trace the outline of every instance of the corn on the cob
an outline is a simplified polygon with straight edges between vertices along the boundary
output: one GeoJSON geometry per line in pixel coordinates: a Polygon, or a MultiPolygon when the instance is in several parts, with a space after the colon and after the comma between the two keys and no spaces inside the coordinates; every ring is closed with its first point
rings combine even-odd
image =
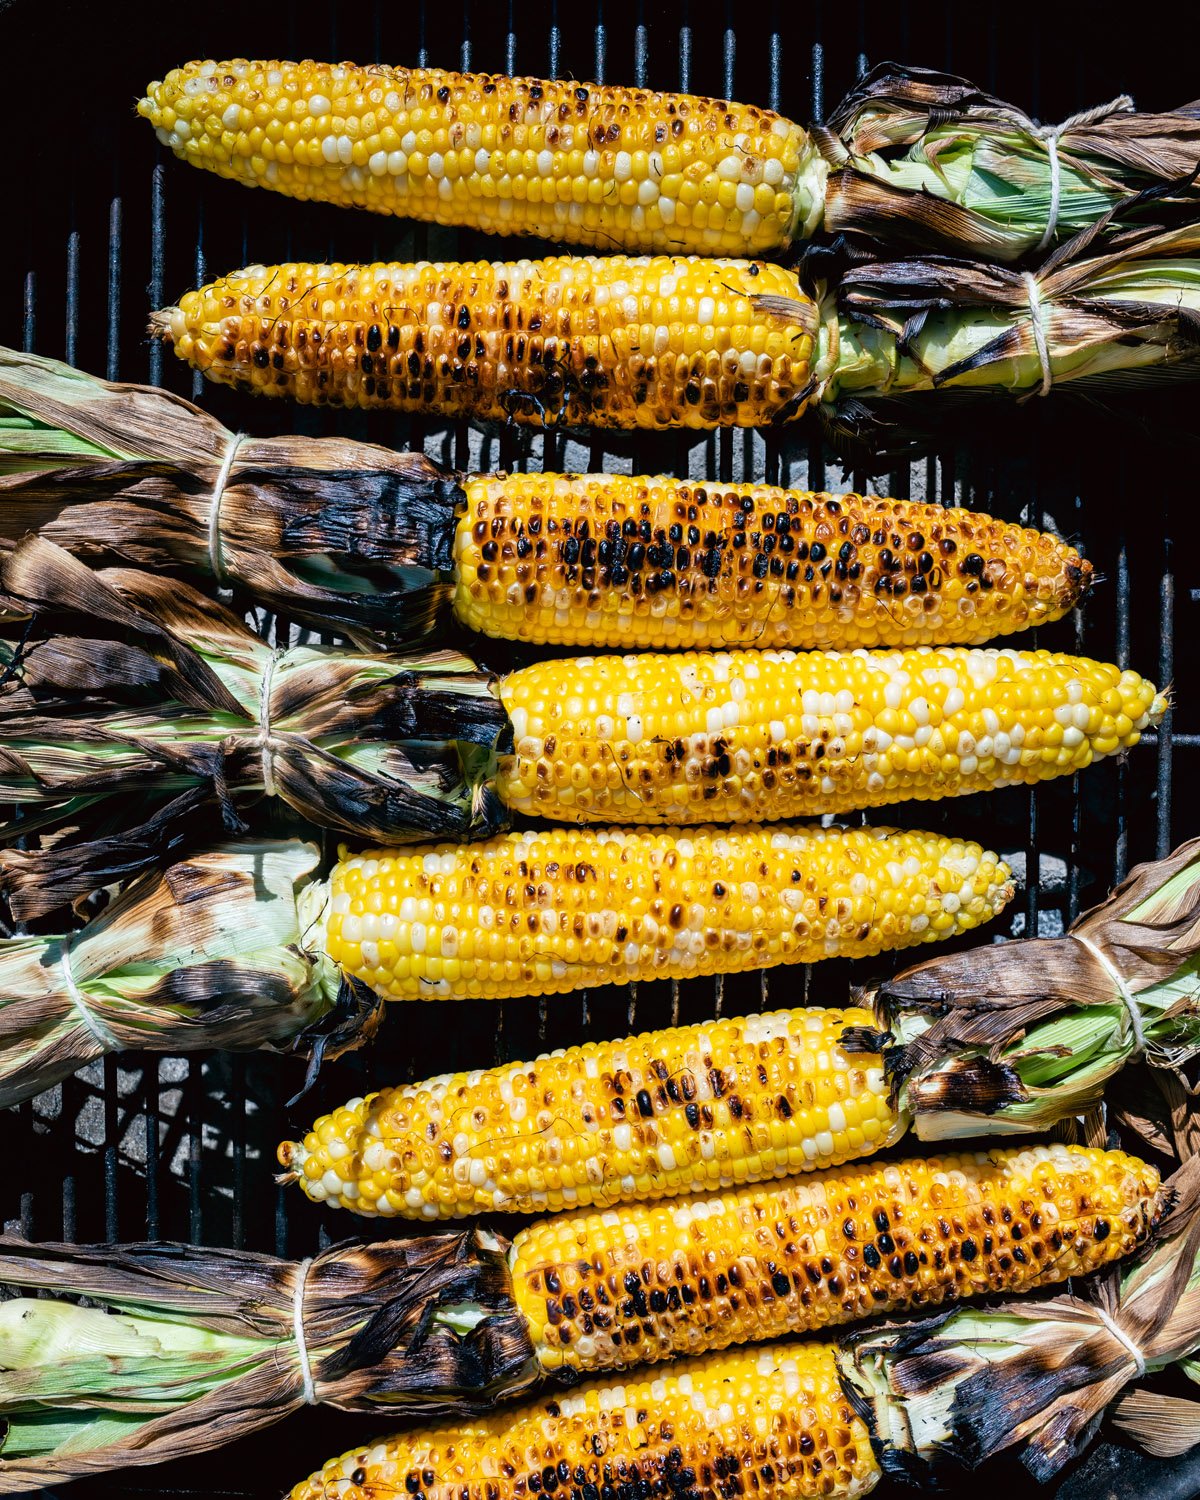
{"type": "Polygon", "coordinates": [[[752,426],[802,413],[817,389],[812,370],[818,328],[817,306],[800,291],[795,273],[768,263],[690,258],[560,257],[540,261],[415,264],[250,266],[184,296],[179,305],[153,315],[153,329],[210,379],[246,390],[316,404],[437,412],[448,417],[554,422],[623,428],[752,426]]]}
{"type": "Polygon", "coordinates": [[[229,62],[195,61],[150,84],[137,110],[180,158],[246,184],[266,186],[296,199],[316,200],[504,234],[536,234],[575,244],[642,249],[681,247],[710,254],[771,252],[809,235],[821,223],[827,167],[805,130],[771,111],[722,100],[578,82],[386,67],[237,59],[229,62]]]}
{"type": "Polygon", "coordinates": [[[355,1448],[292,1489],[290,1500],[511,1500],[560,1489],[574,1500],[595,1494],[608,1497],[675,1495],[692,1500],[724,1500],[747,1491],[768,1500],[852,1500],[872,1489],[880,1475],[867,1430],[840,1388],[831,1345],[793,1343],[711,1355],[656,1374],[627,1378],[618,1387],[595,1383],[523,1408],[467,1422],[441,1425],[355,1448]]]}
{"type": "Polygon", "coordinates": [[[469,478],[454,547],[454,611],[462,623],[489,636],[568,646],[655,648],[737,645],[798,648],[972,644],[1059,619],[1090,587],[1093,566],[1059,538],[968,511],[874,496],[810,494],[761,485],[737,485],[612,474],[574,475],[510,474],[469,478]]]}
{"type": "Polygon", "coordinates": [[[409,851],[380,849],[341,858],[331,877],[325,943],[332,960],[389,999],[490,998],[556,994],[593,985],[733,972],[775,964],[812,962],[825,957],[861,957],[967,932],[995,915],[1013,894],[1009,871],[992,851],[944,836],[880,828],[828,829],[786,826],[767,829],[696,828],[683,834],[611,829],[522,831],[473,845],[447,844],[409,851]]]}
{"type": "Polygon", "coordinates": [[[513,1292],[543,1369],[582,1374],[839,1324],[879,1313],[939,1305],[962,1297],[1027,1290],[1082,1275],[1127,1254],[1146,1237],[1157,1216],[1159,1177],[1154,1168],[1124,1154],[1061,1144],[836,1168],[802,1180],[750,1188],[716,1198],[696,1197],[542,1220],[518,1232],[509,1252],[513,1292]]]}
{"type": "Polygon", "coordinates": [[[1105,251],[1046,261],[1036,274],[943,259],[855,265],[831,289],[812,282],[811,274],[759,261],[667,257],[561,257],[511,263],[250,266],[152,314],[150,330],[207,377],[243,390],[352,407],[431,411],[446,417],[626,428],[746,426],[785,423],[812,407],[961,387],[1010,395],[1143,370],[1190,379],[1200,367],[1188,330],[1200,306],[1200,223],[1189,221],[1166,230],[1153,225],[1117,236],[1105,251]],[[1072,316],[1086,300],[1088,319],[1072,316]]]}
{"type": "Polygon", "coordinates": [[[1079,657],[1043,651],[920,648],[902,653],[803,653],[753,651],[571,658],[537,663],[502,678],[499,691],[513,729],[514,751],[500,756],[495,788],[513,812],[571,822],[610,820],[646,823],[734,822],[820,815],[1037,782],[1083,769],[1094,760],[1131,747],[1165,713],[1168,699],[1137,673],[1079,657]]]}
{"type": "Polygon", "coordinates": [[[883,1148],[901,1135],[904,1125],[892,1111],[879,1056],[843,1052],[838,1040],[844,1028],[869,1023],[867,1011],[812,1008],[714,1021],[611,1042],[582,1044],[557,1055],[382,1091],[320,1118],[301,1142],[284,1142],[278,1158],[309,1197],[372,1215],[446,1219],[491,1211],[533,1212],[672,1196],[826,1167],[883,1148]]]}

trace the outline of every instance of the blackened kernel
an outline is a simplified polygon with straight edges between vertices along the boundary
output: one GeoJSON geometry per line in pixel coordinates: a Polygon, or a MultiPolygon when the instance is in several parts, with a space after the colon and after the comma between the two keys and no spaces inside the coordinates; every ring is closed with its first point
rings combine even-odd
{"type": "Polygon", "coordinates": [[[653,1105],[649,1094],[645,1089],[638,1091],[636,1097],[636,1101],[639,1112],[643,1117],[650,1117],[653,1113],[653,1105]]]}
{"type": "Polygon", "coordinates": [[[903,1260],[904,1268],[907,1275],[915,1275],[918,1269],[919,1263],[917,1255],[912,1250],[905,1252],[903,1260]]]}
{"type": "Polygon", "coordinates": [[[863,1259],[865,1264],[872,1269],[877,1269],[881,1263],[881,1258],[879,1253],[875,1246],[868,1244],[863,1248],[863,1259]]]}
{"type": "Polygon", "coordinates": [[[973,1239],[967,1238],[962,1241],[961,1252],[963,1260],[970,1262],[974,1260],[978,1254],[978,1247],[973,1239]]]}

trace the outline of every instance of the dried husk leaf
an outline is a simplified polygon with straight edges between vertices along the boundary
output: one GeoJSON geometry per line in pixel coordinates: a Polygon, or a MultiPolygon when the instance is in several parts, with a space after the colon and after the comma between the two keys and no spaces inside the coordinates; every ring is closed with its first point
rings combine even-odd
{"type": "MultiPolygon", "coordinates": [[[[871,1428],[873,1444],[886,1470],[919,1479],[931,1468],[948,1463],[973,1468],[1004,1451],[1013,1450],[1036,1479],[1044,1482],[1080,1452],[1095,1432],[1109,1404],[1135,1380],[1187,1359],[1200,1345],[1200,1159],[1192,1159],[1165,1186],[1174,1200],[1153,1241],[1123,1268],[1112,1312],[1074,1295],[1006,1300],[919,1319],[895,1320],[846,1334],[839,1343],[838,1366],[847,1393],[871,1428]]],[[[1125,1406],[1121,1426],[1134,1440],[1163,1444],[1163,1410],[1125,1406]]]]}
{"type": "Polygon", "coordinates": [[[865,400],[939,390],[1006,392],[1023,396],[1079,382],[1098,388],[1173,378],[1195,378],[1200,366],[1200,222],[1174,228],[1118,229],[1102,220],[1063,245],[1030,273],[942,256],[850,266],[828,299],[836,302],[837,320],[827,317],[822,334],[828,373],[821,392],[826,404],[853,397],[865,400]],[[1039,351],[1038,326],[1045,342],[1046,362],[1039,351]]]}
{"type": "Polygon", "coordinates": [[[58,362],[0,347],[0,547],[35,531],[95,566],[116,565],[215,579],[243,591],[263,606],[322,630],[336,630],[361,643],[422,641],[433,628],[452,588],[454,534],[466,500],[458,477],[423,457],[335,437],[257,439],[233,433],[189,402],[156,388],[102,381],[58,362]],[[236,441],[235,457],[221,485],[222,464],[236,441]]]}
{"type": "Polygon", "coordinates": [[[827,184],[824,227],[830,233],[853,233],[917,252],[940,251],[1008,262],[1070,237],[1124,201],[1157,186],[1167,189],[1155,206],[1192,214],[1200,197],[1194,177],[1200,162],[1200,111],[1194,103],[1160,114],[1138,113],[1124,96],[1064,123],[1055,132],[1059,172],[1058,202],[1055,206],[1050,143],[1047,132],[1022,111],[953,75],[884,62],[859,82],[814,136],[832,171],[827,184]]]}
{"type": "Polygon", "coordinates": [[[419,1411],[425,1416],[480,1411],[537,1383],[541,1374],[524,1321],[512,1301],[506,1243],[474,1228],[462,1233],[370,1244],[347,1241],[300,1265],[264,1255],[164,1243],[89,1247],[38,1245],[0,1236],[0,1288],[12,1293],[51,1293],[55,1300],[20,1304],[48,1323],[55,1357],[40,1360],[34,1347],[16,1361],[0,1347],[0,1493],[14,1493],[87,1475],[201,1452],[277,1422],[306,1403],[301,1357],[294,1330],[299,1306],[315,1401],[347,1411],[419,1411]],[[58,1441],[47,1448],[40,1426],[51,1413],[58,1441]],[[102,1312],[80,1311],[63,1299],[79,1297],[102,1312]],[[73,1321],[87,1337],[70,1338],[73,1321]]]}
{"type": "MultiPolygon", "coordinates": [[[[311,822],[376,842],[484,835],[502,826],[503,814],[485,784],[507,720],[489,677],[456,652],[440,651],[417,657],[302,646],[278,653],[224,608],[168,576],[114,569],[95,572],[51,542],[29,536],[0,558],[0,590],[11,602],[13,643],[0,646],[0,801],[16,803],[49,825],[79,828],[78,836],[42,850],[0,852],[0,887],[24,921],[117,877],[125,878],[159,859],[184,825],[219,807],[229,831],[242,831],[238,807],[261,796],[269,779],[276,795],[311,822]]],[[[0,841],[10,842],[30,832],[28,819],[0,824],[0,841]]]]}
{"type": "Polygon", "coordinates": [[[896,1102],[912,1119],[920,1139],[1039,1130],[1063,1116],[1084,1113],[1100,1101],[1106,1081],[1139,1052],[1131,1011],[1113,972],[1122,979],[1142,1024],[1148,1063],[1175,1070],[1200,1053],[1200,839],[1186,842],[1165,859],[1136,867],[1103,903],[1082,915],[1064,938],[1019,940],[942,956],[917,965],[882,983],[873,995],[880,1031],[851,1029],[848,1044],[882,1051],[896,1102]]]}
{"type": "Polygon", "coordinates": [[[319,850],[309,842],[246,842],[206,850],[133,880],[99,915],[74,932],[0,940],[0,1109],[36,1094],[107,1053],[124,1049],[178,1052],[217,1048],[236,1051],[266,1049],[333,1056],[373,1034],[382,1009],[344,981],[323,953],[320,924],[314,918],[324,887],[318,878],[319,850]]]}

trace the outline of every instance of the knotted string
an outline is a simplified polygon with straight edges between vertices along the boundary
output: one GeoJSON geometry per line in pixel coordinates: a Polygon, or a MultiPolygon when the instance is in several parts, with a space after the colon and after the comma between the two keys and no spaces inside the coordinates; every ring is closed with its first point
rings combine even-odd
{"type": "Polygon", "coordinates": [[[1142,1013],[1123,976],[1102,950],[1083,934],[1073,932],[1068,934],[1085,948],[1103,968],[1115,985],[1127,1009],[1136,1046],[1135,1055],[1144,1054],[1147,1050],[1142,1013]]]}
{"type": "Polygon", "coordinates": [[[303,1382],[303,1396],[306,1404],[318,1404],[305,1337],[303,1316],[305,1291],[308,1275],[312,1262],[312,1257],[304,1259],[298,1270],[293,1300],[293,1331],[299,1354],[300,1366],[303,1382]]]}
{"type": "Polygon", "coordinates": [[[1045,230],[1041,239],[1035,248],[1039,251],[1046,249],[1052,242],[1057,228],[1061,199],[1061,166],[1058,147],[1061,137],[1071,130],[1097,123],[1114,113],[1133,111],[1133,100],[1127,95],[1121,95],[1110,102],[1079,113],[1055,126],[1028,125],[1031,135],[1046,144],[1051,174],[1051,196],[1049,213],[1045,230]]]}
{"type": "Polygon", "coordinates": [[[232,436],[216,478],[210,498],[208,529],[208,550],[211,570],[218,584],[225,582],[221,558],[221,542],[219,522],[221,503],[237,452],[246,439],[246,434],[237,433],[232,436]]]}
{"type": "Polygon", "coordinates": [[[1051,391],[1053,377],[1045,331],[1042,319],[1042,306],[1039,287],[1033,274],[1027,271],[1022,273],[1027,292],[1029,309],[1036,350],[1038,355],[1042,376],[1039,395],[1046,396],[1051,391]]]}
{"type": "Polygon", "coordinates": [[[273,678],[276,665],[285,653],[277,649],[271,653],[262,676],[259,698],[259,732],[257,743],[260,749],[264,787],[268,796],[274,797],[276,793],[273,758],[274,754],[270,723],[270,706],[273,678]]]}
{"type": "Polygon", "coordinates": [[[1125,1330],[1098,1304],[1092,1304],[1091,1309],[1105,1326],[1115,1339],[1125,1347],[1134,1361],[1136,1369],[1135,1379],[1140,1379],[1146,1374],[1146,1364],[1142,1351],[1125,1330]]]}
{"type": "Polygon", "coordinates": [[[119,1044],[116,1038],[91,1010],[86,998],[77,983],[70,962],[70,944],[64,941],[59,961],[60,973],[68,995],[85,1026],[101,1046],[105,1052],[119,1050],[119,1044]]]}

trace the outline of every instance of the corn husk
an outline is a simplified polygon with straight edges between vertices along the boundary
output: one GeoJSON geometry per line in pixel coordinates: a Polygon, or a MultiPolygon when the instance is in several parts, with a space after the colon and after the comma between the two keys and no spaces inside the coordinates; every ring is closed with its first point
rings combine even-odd
{"type": "Polygon", "coordinates": [[[53,1294],[53,1300],[20,1295],[0,1305],[0,1493],[16,1493],[90,1474],[195,1454],[273,1424],[306,1403],[298,1324],[311,1370],[312,1400],[346,1411],[437,1414],[483,1410],[539,1381],[539,1367],[527,1332],[511,1301],[505,1242],[475,1228],[464,1233],[372,1244],[346,1242],[300,1264],[251,1253],[168,1244],[85,1247],[38,1245],[0,1236],[0,1292],[53,1294]]]}
{"type": "Polygon", "coordinates": [[[1160,115],[1139,113],[1125,96],[1064,122],[1054,130],[1059,170],[1056,205],[1050,134],[1019,109],[950,74],[883,63],[860,81],[813,136],[831,170],[826,189],[824,227],[828,233],[848,232],[907,250],[949,252],[1007,263],[1066,240],[1129,199],[1155,189],[1155,212],[1170,206],[1194,215],[1200,200],[1195,175],[1200,164],[1200,105],[1193,103],[1160,115]]]}
{"type": "Polygon", "coordinates": [[[0,557],[0,593],[8,598],[10,640],[0,645],[0,802],[15,803],[26,814],[0,825],[0,841],[10,844],[32,831],[77,831],[50,849],[0,851],[0,884],[22,921],[147,867],[192,826],[220,811],[229,831],[243,831],[240,809],[268,789],[307,820],[370,841],[483,836],[503,826],[500,806],[485,784],[507,719],[486,675],[453,651],[406,657],[309,646],[277,652],[228,611],[174,579],[130,570],[93,570],[47,541],[31,536],[0,557]]]}
{"type": "Polygon", "coordinates": [[[1062,246],[1031,272],[941,257],[852,265],[824,297],[823,308],[835,303],[838,316],[826,313],[821,335],[821,362],[814,371],[830,415],[859,401],[944,391],[1030,396],[1068,387],[1093,392],[1200,375],[1200,225],[1200,221],[1172,229],[1120,229],[1102,237],[1102,222],[1062,246]]]}
{"type": "Polygon", "coordinates": [[[1012,941],[942,956],[917,965],[882,983],[873,995],[880,1031],[853,1032],[849,1044],[883,1052],[894,1098],[924,1141],[1041,1131],[1063,1116],[1083,1114],[1101,1102],[1107,1081],[1138,1057],[1172,1077],[1200,1052],[1200,838],[1184,844],[1165,859],[1136,867],[1104,902],[1082,915],[1063,938],[1012,941]],[[1144,1048],[1136,1035],[1134,1011],[1142,1028],[1144,1048]]]}
{"type": "Polygon", "coordinates": [[[34,531],[97,566],[116,565],[221,581],[290,619],[345,634],[360,643],[418,641],[428,634],[451,590],[454,534],[465,497],[458,479],[422,456],[335,437],[241,438],[223,485],[220,473],[236,435],[191,403],[158,388],[106,382],[58,362],[0,347],[0,547],[34,531]],[[213,526],[214,499],[219,485],[221,498],[213,526]]]}
{"type": "Polygon", "coordinates": [[[928,1486],[934,1468],[953,1465],[972,1469],[1003,1452],[1014,1452],[1036,1480],[1045,1481],[1086,1446],[1109,1408],[1118,1429],[1157,1455],[1178,1454],[1200,1442],[1200,1402],[1135,1388],[1143,1373],[1150,1375],[1176,1365],[1194,1381],[1200,1376],[1200,1161],[1194,1157],[1166,1184],[1176,1201],[1153,1242],[1119,1270],[1112,1310],[1079,1296],[1011,1299],[990,1305],[964,1307],[934,1317],[872,1325],[843,1337],[837,1358],[844,1387],[871,1430],[873,1446],[887,1472],[928,1486]]]}
{"type": "Polygon", "coordinates": [[[0,940],[0,1109],[35,1095],[107,1053],[126,1049],[177,1053],[204,1049],[296,1051],[318,1063],[373,1033],[382,1013],[380,1002],[366,987],[345,981],[323,953],[312,905],[323,889],[317,881],[319,850],[309,842],[242,842],[207,850],[133,880],[110,905],[79,929],[50,936],[26,936],[0,940]]]}

